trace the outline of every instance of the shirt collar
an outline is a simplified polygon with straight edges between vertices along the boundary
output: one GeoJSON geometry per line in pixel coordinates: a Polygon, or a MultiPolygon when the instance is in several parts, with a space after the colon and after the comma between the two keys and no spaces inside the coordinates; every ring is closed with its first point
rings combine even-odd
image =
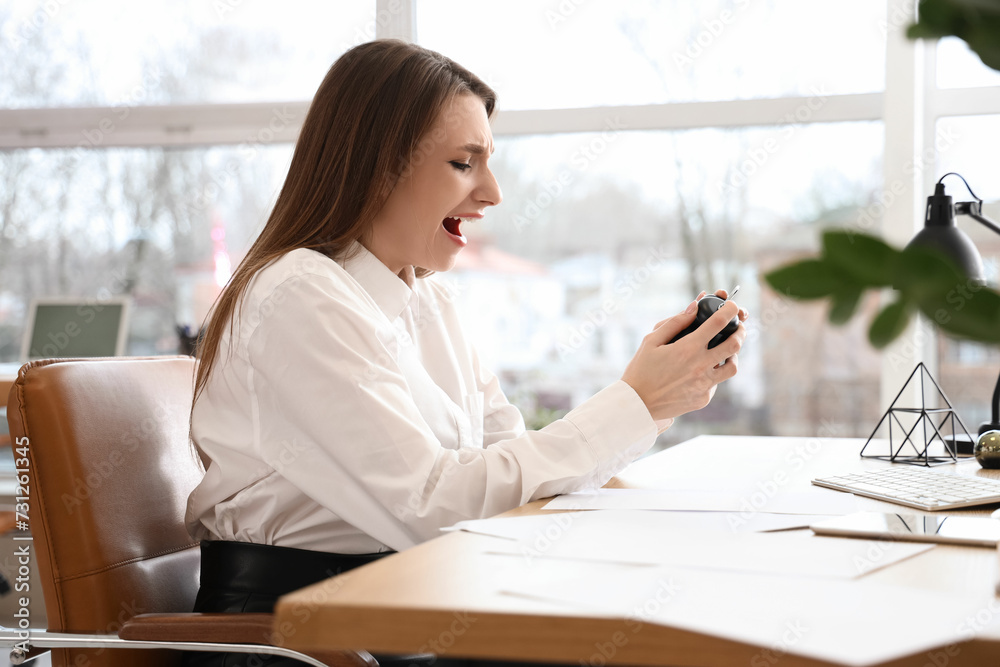
{"type": "Polygon", "coordinates": [[[356,241],[349,255],[354,255],[342,262],[342,266],[361,286],[371,297],[391,322],[395,320],[412,301],[416,307],[416,295],[411,286],[414,279],[413,267],[406,267],[400,275],[396,275],[365,247],[356,241]]]}

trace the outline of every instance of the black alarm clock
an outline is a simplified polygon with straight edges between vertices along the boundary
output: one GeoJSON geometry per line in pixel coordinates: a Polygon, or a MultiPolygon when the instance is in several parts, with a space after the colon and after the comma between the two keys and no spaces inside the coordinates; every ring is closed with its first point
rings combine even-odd
{"type": "MultiPolygon", "coordinates": [[[[698,300],[697,312],[694,322],[682,331],[669,342],[672,343],[696,330],[702,323],[708,319],[728,301],[716,296],[708,295],[698,300]]],[[[731,319],[721,331],[712,338],[708,345],[708,349],[716,347],[731,336],[739,328],[739,321],[738,316],[731,319]]],[[[733,295],[739,290],[738,285],[733,291],[733,295]]]]}

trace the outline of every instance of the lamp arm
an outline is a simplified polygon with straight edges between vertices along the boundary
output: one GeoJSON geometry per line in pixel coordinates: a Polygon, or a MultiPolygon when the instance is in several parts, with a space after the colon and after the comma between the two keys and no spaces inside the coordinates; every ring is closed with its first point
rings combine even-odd
{"type": "Polygon", "coordinates": [[[979,222],[993,231],[998,234],[1000,234],[1000,226],[983,216],[975,213],[969,212],[967,215],[972,218],[979,222]]]}
{"type": "Polygon", "coordinates": [[[1000,235],[1000,227],[994,222],[982,215],[981,210],[981,201],[974,201],[972,202],[959,202],[954,205],[955,214],[960,215],[967,215],[996,233],[1000,235]]]}

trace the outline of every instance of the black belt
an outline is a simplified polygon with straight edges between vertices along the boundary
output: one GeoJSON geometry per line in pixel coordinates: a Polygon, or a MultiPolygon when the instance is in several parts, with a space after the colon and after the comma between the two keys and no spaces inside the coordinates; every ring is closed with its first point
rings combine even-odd
{"type": "MultiPolygon", "coordinates": [[[[395,552],[353,555],[328,553],[277,546],[225,541],[202,541],[201,583],[194,611],[203,613],[272,612],[278,597],[362,565],[372,562],[395,552]]],[[[182,662],[183,667],[305,667],[305,663],[272,656],[199,652],[185,652],[182,662]]],[[[430,654],[398,656],[375,655],[380,667],[559,667],[554,665],[537,665],[533,663],[509,663],[437,658],[430,654]]]]}
{"type": "Polygon", "coordinates": [[[278,597],[379,559],[394,552],[363,554],[336,554],[279,546],[227,541],[202,541],[201,546],[201,582],[194,612],[271,612],[278,597]]]}

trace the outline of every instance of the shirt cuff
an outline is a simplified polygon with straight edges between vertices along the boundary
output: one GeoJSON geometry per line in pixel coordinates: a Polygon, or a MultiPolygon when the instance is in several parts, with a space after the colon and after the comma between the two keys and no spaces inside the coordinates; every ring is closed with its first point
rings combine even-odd
{"type": "Polygon", "coordinates": [[[617,473],[650,447],[658,435],[657,427],[644,403],[631,386],[620,380],[604,389],[566,415],[565,419],[574,424],[584,436],[596,457],[600,477],[609,477],[617,473]]]}

